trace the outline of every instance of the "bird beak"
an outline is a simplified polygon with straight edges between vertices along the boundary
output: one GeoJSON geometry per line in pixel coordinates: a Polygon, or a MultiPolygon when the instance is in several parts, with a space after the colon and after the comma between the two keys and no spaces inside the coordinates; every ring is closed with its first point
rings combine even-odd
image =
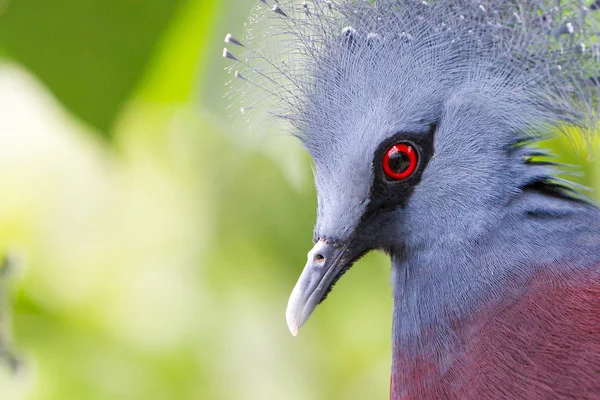
{"type": "Polygon", "coordinates": [[[355,250],[351,251],[349,244],[335,245],[320,239],[308,254],[308,260],[305,267],[290,296],[286,311],[286,320],[291,334],[296,336],[300,327],[308,320],[316,307],[323,299],[333,284],[352,263],[357,258],[355,250]]]}

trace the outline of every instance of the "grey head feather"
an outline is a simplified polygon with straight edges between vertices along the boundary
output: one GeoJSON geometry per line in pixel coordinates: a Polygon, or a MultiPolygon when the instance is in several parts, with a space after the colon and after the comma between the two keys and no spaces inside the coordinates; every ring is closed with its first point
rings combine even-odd
{"type": "MultiPolygon", "coordinates": [[[[488,211],[499,208],[529,180],[552,175],[551,167],[526,165],[518,152],[505,150],[529,135],[534,137],[574,126],[590,133],[596,124],[600,75],[600,49],[596,39],[600,19],[595,14],[596,5],[577,1],[524,0],[519,2],[490,0],[447,0],[307,1],[279,0],[272,7],[260,0],[251,18],[241,56],[226,51],[223,56],[236,62],[232,69],[239,79],[231,95],[255,122],[280,122],[301,140],[315,162],[315,179],[319,197],[317,233],[344,238],[355,228],[369,201],[369,191],[373,177],[372,154],[380,143],[397,132],[427,132],[430,124],[439,124],[434,155],[403,218],[415,241],[430,240],[422,223],[432,227],[428,214],[436,213],[435,229],[485,229],[499,215],[488,211]],[[481,217],[464,220],[465,213],[481,217]]],[[[229,36],[227,43],[243,44],[229,36]]]]}
{"type": "MultiPolygon", "coordinates": [[[[347,107],[344,100],[353,94],[345,86],[362,81],[381,85],[381,72],[386,70],[385,79],[393,86],[395,79],[403,79],[394,71],[418,57],[437,62],[437,72],[443,80],[455,86],[465,83],[473,70],[482,70],[509,77],[506,82],[507,88],[520,87],[540,106],[561,119],[589,117],[597,95],[597,87],[593,81],[598,72],[598,45],[594,44],[598,21],[587,2],[532,0],[517,3],[492,1],[440,0],[428,3],[414,0],[287,1],[277,1],[272,7],[261,0],[250,20],[247,42],[250,49],[243,57],[248,71],[244,75],[254,79],[254,85],[265,89],[267,96],[249,98],[270,105],[263,107],[275,118],[283,118],[292,125],[295,134],[304,138],[308,142],[325,140],[314,137],[336,134],[327,130],[312,132],[310,128],[316,123],[311,112],[324,116],[333,114],[331,107],[347,107]],[[365,75],[364,69],[374,63],[382,67],[365,75]],[[373,50],[372,42],[374,37],[381,38],[381,48],[373,50]],[[588,55],[583,49],[592,49],[588,55]]],[[[228,35],[225,42],[241,45],[240,41],[228,35]]],[[[398,85],[397,91],[407,92],[414,88],[398,85]]]]}

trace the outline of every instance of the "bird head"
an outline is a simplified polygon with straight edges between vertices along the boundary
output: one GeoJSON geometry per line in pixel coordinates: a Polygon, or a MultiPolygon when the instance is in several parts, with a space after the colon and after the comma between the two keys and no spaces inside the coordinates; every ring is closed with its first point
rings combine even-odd
{"type": "Polygon", "coordinates": [[[223,56],[236,62],[232,70],[241,86],[242,101],[250,102],[241,109],[286,122],[313,158],[318,205],[312,251],[289,300],[285,318],[294,336],[344,272],[365,253],[376,248],[399,258],[410,249],[438,242],[466,241],[471,233],[487,229],[502,216],[513,195],[541,179],[551,179],[554,171],[548,163],[533,163],[530,158],[538,153],[522,144],[560,126],[590,126],[580,116],[590,114],[598,71],[585,62],[592,56],[581,49],[594,47],[584,32],[586,15],[579,3],[560,15],[543,1],[529,0],[527,6],[499,4],[495,1],[441,0],[430,3],[415,1],[277,1],[271,6],[260,0],[247,40],[254,48],[228,34],[225,42],[246,48],[245,55],[238,57],[225,48],[223,56]],[[257,87],[267,97],[251,95],[257,87]]]}

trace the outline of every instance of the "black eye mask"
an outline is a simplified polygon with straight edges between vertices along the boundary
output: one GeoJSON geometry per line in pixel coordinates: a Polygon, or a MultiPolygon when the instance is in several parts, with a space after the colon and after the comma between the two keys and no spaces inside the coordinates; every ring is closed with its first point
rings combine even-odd
{"type": "MultiPolygon", "coordinates": [[[[420,181],[424,170],[433,154],[433,147],[436,125],[432,125],[430,131],[425,134],[421,133],[401,132],[393,136],[381,143],[375,152],[373,160],[374,181],[371,188],[370,197],[370,202],[365,215],[367,217],[380,210],[391,209],[398,207],[405,207],[416,186],[420,181]],[[390,147],[397,144],[406,144],[416,151],[417,159],[417,163],[416,167],[412,173],[404,179],[399,180],[391,179],[384,170],[383,164],[386,153],[390,147]]],[[[400,160],[401,163],[406,160],[400,160]]]]}

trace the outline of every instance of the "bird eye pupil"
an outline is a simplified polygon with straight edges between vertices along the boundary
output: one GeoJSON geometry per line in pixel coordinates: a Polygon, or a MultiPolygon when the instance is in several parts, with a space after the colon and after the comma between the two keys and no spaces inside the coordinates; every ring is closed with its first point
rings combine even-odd
{"type": "Polygon", "coordinates": [[[406,143],[398,143],[388,148],[384,154],[383,163],[383,170],[387,176],[393,180],[404,180],[413,174],[417,167],[418,161],[417,152],[414,147],[406,143]]]}
{"type": "Polygon", "coordinates": [[[398,173],[404,172],[409,168],[410,164],[410,159],[409,155],[403,152],[396,151],[398,152],[393,152],[390,156],[388,163],[390,169],[398,173]]]}

